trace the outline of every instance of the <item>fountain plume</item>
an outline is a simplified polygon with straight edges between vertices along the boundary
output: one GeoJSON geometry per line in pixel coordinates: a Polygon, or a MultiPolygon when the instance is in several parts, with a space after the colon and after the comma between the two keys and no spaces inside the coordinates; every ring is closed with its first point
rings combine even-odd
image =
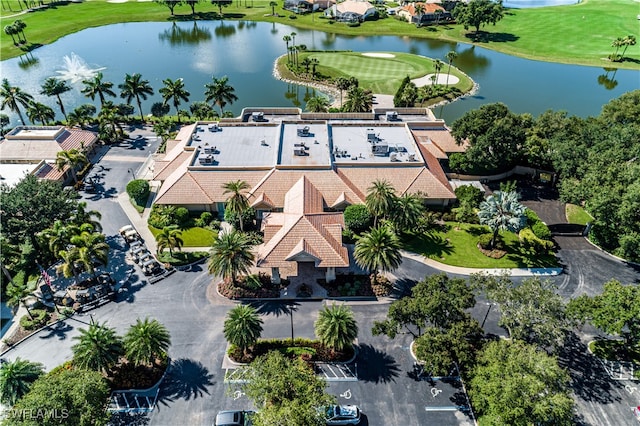
{"type": "Polygon", "coordinates": [[[106,67],[90,68],[86,62],[73,52],[69,55],[64,55],[63,60],[64,64],[62,69],[56,71],[60,79],[66,80],[75,83],[93,78],[99,72],[107,68],[106,67]]]}

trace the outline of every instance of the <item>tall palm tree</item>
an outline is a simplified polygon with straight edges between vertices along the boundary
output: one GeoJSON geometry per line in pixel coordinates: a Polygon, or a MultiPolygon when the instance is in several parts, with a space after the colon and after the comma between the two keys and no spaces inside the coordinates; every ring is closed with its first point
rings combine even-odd
{"type": "Polygon", "coordinates": [[[58,257],[62,262],[60,268],[65,278],[74,277],[75,284],[79,284],[79,280],[78,271],[76,266],[77,256],[77,251],[72,248],[67,249],[58,251],[58,257]]]}
{"type": "Polygon", "coordinates": [[[67,123],[69,126],[73,126],[78,125],[83,128],[90,122],[91,122],[96,112],[96,107],[91,104],[84,104],[77,107],[72,111],[68,114],[67,123]]]}
{"type": "Polygon", "coordinates": [[[44,373],[44,368],[42,364],[28,361],[18,357],[13,361],[9,361],[0,365],[0,401],[10,407],[16,404],[16,402],[28,392],[33,382],[44,373]]]}
{"type": "Polygon", "coordinates": [[[457,53],[454,51],[450,51],[446,54],[446,58],[448,62],[448,68],[446,82],[446,86],[448,86],[448,84],[452,62],[457,58],[457,53]]]}
{"type": "Polygon", "coordinates": [[[86,271],[95,276],[95,264],[106,266],[108,262],[108,258],[110,247],[105,241],[105,236],[97,232],[91,233],[87,232],[83,232],[79,235],[73,236],[70,241],[74,248],[72,249],[75,253],[75,263],[86,271]]]}
{"type": "Polygon", "coordinates": [[[41,87],[42,89],[40,93],[49,96],[55,96],[57,102],[66,121],[67,117],[63,102],[62,103],[61,95],[71,90],[71,86],[65,80],[61,80],[55,77],[48,77],[44,82],[41,87]]]}
{"type": "Polygon", "coordinates": [[[370,91],[361,88],[356,86],[351,86],[348,92],[347,96],[347,100],[344,106],[345,112],[370,112],[373,104],[373,96],[370,91]]]}
{"type": "Polygon", "coordinates": [[[175,224],[171,226],[164,227],[161,233],[157,234],[155,238],[157,243],[157,250],[159,254],[163,252],[165,248],[168,248],[171,256],[173,255],[173,249],[176,248],[180,251],[184,243],[185,242],[181,239],[182,233],[175,224]]]}
{"type": "Polygon", "coordinates": [[[338,77],[335,81],[336,89],[337,87],[340,92],[340,107],[344,106],[343,105],[343,92],[344,90],[348,90],[351,86],[349,79],[342,77],[338,77]]]}
{"type": "Polygon", "coordinates": [[[56,156],[56,160],[55,164],[58,171],[62,171],[66,167],[68,166],[73,179],[75,184],[77,183],[76,168],[79,166],[87,165],[89,161],[85,155],[77,149],[74,148],[69,150],[63,151],[59,151],[56,156]]]}
{"type": "Polygon", "coordinates": [[[71,238],[82,234],[83,232],[88,233],[94,232],[95,229],[93,223],[72,224],[64,223],[60,220],[56,220],[53,225],[53,226],[44,230],[38,234],[39,239],[43,246],[47,246],[54,256],[58,256],[61,250],[66,250],[71,248],[71,238]]]}
{"type": "Polygon", "coordinates": [[[212,83],[205,84],[205,100],[208,102],[212,102],[214,106],[216,105],[220,106],[221,116],[224,116],[224,105],[231,104],[239,99],[235,94],[235,89],[228,84],[228,77],[224,76],[218,79],[214,76],[212,79],[212,83]]]}
{"type": "Polygon", "coordinates": [[[397,269],[402,262],[402,256],[400,252],[400,242],[397,236],[386,226],[372,228],[372,230],[363,234],[356,243],[354,253],[354,257],[357,264],[364,268],[374,271],[374,281],[376,281],[379,271],[391,271],[397,269]]]}
{"type": "Polygon", "coordinates": [[[126,100],[127,104],[131,104],[131,100],[135,98],[141,115],[141,121],[144,121],[141,103],[141,99],[146,100],[148,96],[153,95],[154,91],[150,85],[148,80],[143,80],[140,73],[136,73],[132,75],[128,74],[125,75],[125,79],[123,84],[117,85],[121,90],[121,98],[126,100]]]}
{"type": "Polygon", "coordinates": [[[84,95],[88,97],[93,101],[97,95],[99,99],[102,106],[105,102],[105,95],[113,97],[116,97],[116,93],[112,89],[114,85],[112,82],[107,81],[103,81],[103,72],[99,72],[91,79],[81,81],[85,86],[81,91],[84,95]]]}
{"type": "Polygon", "coordinates": [[[6,298],[5,302],[7,306],[11,308],[15,308],[22,304],[27,311],[28,316],[32,319],[31,313],[29,308],[25,302],[25,299],[31,295],[34,289],[28,286],[28,283],[13,280],[7,285],[6,292],[6,298]]]}
{"type": "Polygon", "coordinates": [[[163,98],[164,104],[168,104],[169,100],[173,100],[173,105],[178,115],[178,124],[180,124],[180,117],[179,108],[181,101],[188,102],[189,100],[190,92],[186,90],[182,77],[175,80],[175,81],[168,78],[163,81],[164,86],[159,91],[163,98]]]}
{"type": "Polygon", "coordinates": [[[107,327],[106,322],[102,324],[90,322],[88,329],[79,328],[80,335],[72,338],[78,342],[72,348],[74,365],[80,368],[107,373],[118,361],[123,352],[123,348],[122,339],[116,334],[115,329],[107,327]]]}
{"type": "Polygon", "coordinates": [[[137,365],[151,365],[157,359],[165,354],[169,349],[171,342],[170,334],[166,327],[155,319],[146,318],[142,321],[138,318],[135,324],[130,327],[123,339],[125,353],[127,359],[137,365]]]}
{"type": "Polygon", "coordinates": [[[306,103],[306,110],[313,112],[327,112],[329,105],[329,100],[324,96],[314,96],[309,99],[306,103]]]}
{"type": "Polygon", "coordinates": [[[11,25],[6,25],[3,30],[6,35],[10,35],[12,39],[14,45],[18,45],[14,36],[17,33],[15,28],[12,23],[11,25]]]}
{"type": "Polygon", "coordinates": [[[612,42],[611,46],[616,48],[611,60],[613,61],[617,61],[619,48],[623,46],[624,45],[624,41],[622,37],[618,37],[612,42]]]}
{"type": "Polygon", "coordinates": [[[283,36],[283,42],[284,40],[286,44],[287,58],[288,62],[291,62],[290,58],[290,49],[289,42],[291,42],[291,37],[290,35],[287,35],[283,36]]]}
{"type": "Polygon", "coordinates": [[[437,58],[434,62],[435,80],[438,81],[438,76],[442,68],[443,64],[443,62],[438,59],[437,58]]]}
{"type": "Polygon", "coordinates": [[[222,233],[214,242],[210,252],[211,254],[208,266],[209,272],[217,275],[221,275],[226,279],[230,279],[234,283],[238,274],[243,273],[247,274],[256,257],[252,251],[252,244],[246,234],[234,230],[234,231],[222,233]]]}
{"type": "Polygon", "coordinates": [[[319,316],[314,326],[316,335],[322,344],[328,347],[333,351],[341,351],[349,347],[357,337],[358,333],[358,327],[353,315],[352,309],[345,305],[337,305],[334,304],[330,307],[326,306],[319,312],[319,316]]]}
{"type": "Polygon", "coordinates": [[[272,11],[272,16],[275,16],[275,7],[279,6],[278,5],[278,3],[274,1],[270,1],[269,6],[271,7],[272,11]]]}
{"type": "Polygon", "coordinates": [[[365,203],[369,211],[374,217],[374,227],[376,226],[379,217],[385,217],[389,215],[393,207],[395,199],[396,199],[395,190],[391,184],[385,180],[375,180],[367,190],[367,194],[365,199],[365,203]]]}
{"type": "Polygon", "coordinates": [[[394,229],[398,232],[403,232],[409,230],[415,229],[425,210],[423,198],[415,194],[404,194],[403,196],[395,198],[392,207],[390,216],[393,223],[394,229]]]}
{"type": "Polygon", "coordinates": [[[417,14],[418,20],[417,24],[421,24],[422,19],[422,15],[423,17],[425,11],[425,7],[424,3],[413,3],[415,4],[414,8],[416,16],[417,14]]]}
{"type": "Polygon", "coordinates": [[[29,94],[25,92],[19,87],[11,86],[8,80],[5,77],[0,85],[0,109],[4,109],[8,107],[10,111],[17,113],[22,124],[25,125],[25,122],[21,112],[20,107],[28,108],[29,104],[33,101],[33,97],[29,94]]]}
{"type": "Polygon", "coordinates": [[[228,312],[227,317],[224,323],[223,330],[226,340],[231,344],[239,347],[243,351],[243,355],[247,353],[247,349],[254,345],[260,337],[263,327],[262,328],[263,321],[259,316],[255,308],[249,305],[238,305],[228,312]]]}
{"type": "Polygon", "coordinates": [[[224,207],[239,218],[240,226],[240,231],[243,231],[243,213],[250,207],[248,197],[245,192],[250,188],[249,184],[245,181],[239,180],[225,183],[221,186],[224,189],[223,194],[230,194],[227,199],[224,207]]]}
{"type": "Polygon", "coordinates": [[[311,61],[312,71],[312,77],[315,77],[316,75],[316,69],[319,64],[319,60],[316,58],[311,58],[310,63],[311,61]]]}
{"type": "Polygon", "coordinates": [[[13,23],[14,29],[15,27],[16,34],[21,34],[22,36],[22,43],[26,43],[27,40],[25,35],[24,30],[27,26],[28,25],[21,20],[15,20],[13,23]]]}
{"type": "Polygon", "coordinates": [[[497,191],[487,197],[485,201],[481,202],[479,206],[478,216],[481,224],[488,225],[493,234],[490,247],[494,247],[496,241],[500,230],[508,230],[514,232],[519,231],[526,223],[526,217],[525,215],[526,207],[519,202],[517,192],[507,192],[497,191]]]}
{"type": "Polygon", "coordinates": [[[48,122],[54,121],[55,117],[55,113],[53,109],[46,105],[42,103],[36,102],[31,102],[28,107],[26,111],[27,116],[32,123],[40,121],[43,127],[48,122]]]}
{"type": "Polygon", "coordinates": [[[124,133],[120,122],[122,118],[117,107],[110,101],[106,101],[102,107],[98,115],[98,119],[100,135],[100,139],[106,141],[116,141],[124,133]]]}
{"type": "Polygon", "coordinates": [[[622,44],[624,48],[621,54],[621,61],[623,57],[624,58],[625,53],[628,47],[631,46],[636,45],[636,37],[633,35],[629,35],[623,38],[622,44]]]}

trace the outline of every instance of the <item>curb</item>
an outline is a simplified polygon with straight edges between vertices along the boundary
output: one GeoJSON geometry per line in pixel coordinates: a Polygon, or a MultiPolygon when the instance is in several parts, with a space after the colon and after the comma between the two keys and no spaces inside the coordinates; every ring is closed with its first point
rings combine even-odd
{"type": "Polygon", "coordinates": [[[34,331],[11,345],[10,346],[3,342],[2,345],[9,347],[0,353],[0,356],[2,356],[9,352],[13,349],[20,344],[33,336],[39,332],[47,328],[55,325],[61,322],[65,321],[73,316],[63,318],[59,318],[55,321],[40,328],[34,331]]]}

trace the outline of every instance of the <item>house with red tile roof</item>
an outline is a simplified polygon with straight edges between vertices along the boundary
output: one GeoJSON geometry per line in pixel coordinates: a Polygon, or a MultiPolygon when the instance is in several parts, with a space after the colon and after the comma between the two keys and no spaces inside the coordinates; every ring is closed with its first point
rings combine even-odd
{"type": "Polygon", "coordinates": [[[411,23],[419,25],[425,25],[444,22],[452,19],[451,13],[447,11],[439,4],[427,2],[411,2],[397,9],[396,14],[411,23]]]}
{"type": "Polygon", "coordinates": [[[89,155],[94,151],[98,141],[97,135],[91,131],[61,126],[18,126],[5,135],[5,139],[0,142],[0,175],[6,184],[15,184],[27,174],[33,174],[42,179],[66,182],[70,177],[70,169],[66,165],[62,170],[58,170],[54,163],[59,152],[74,149],[89,155]]]}

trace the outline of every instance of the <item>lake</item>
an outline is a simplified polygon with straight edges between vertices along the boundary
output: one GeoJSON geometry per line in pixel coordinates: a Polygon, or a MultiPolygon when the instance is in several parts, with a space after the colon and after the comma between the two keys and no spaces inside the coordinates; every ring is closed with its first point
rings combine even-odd
{"type": "MultiPolygon", "coordinates": [[[[149,114],[151,103],[161,101],[158,91],[162,86],[162,80],[183,78],[187,89],[191,92],[190,102],[204,99],[204,86],[213,77],[229,76],[229,83],[235,88],[239,101],[225,108],[238,114],[244,106],[303,106],[306,98],[313,95],[313,90],[276,80],[272,74],[274,60],[287,51],[282,37],[296,31],[296,44],[305,44],[308,49],[409,52],[443,60],[448,51],[455,50],[459,56],[453,63],[479,84],[479,91],[474,95],[435,109],[436,115],[450,122],[470,110],[490,102],[502,102],[518,113],[529,112],[536,116],[547,109],[564,110],[579,116],[598,115],[603,104],[625,92],[640,88],[639,72],[631,70],[606,70],[601,68],[549,63],[522,59],[465,44],[389,36],[352,37],[299,29],[283,25],[260,22],[228,21],[171,23],[163,22],[118,24],[88,29],[64,37],[52,44],[36,49],[32,53],[1,62],[2,76],[32,95],[39,101],[58,109],[53,99],[39,94],[42,82],[48,77],[77,72],[76,68],[103,69],[105,80],[114,82],[116,86],[124,80],[125,73],[139,73],[150,82],[156,94],[143,103],[144,114],[149,114]],[[79,58],[79,63],[65,64],[72,57],[79,58]]],[[[67,111],[90,100],[80,93],[83,86],[79,81],[72,84],[73,90],[62,95],[67,111]]],[[[16,116],[5,109],[13,124],[19,124],[16,116]]]]}

